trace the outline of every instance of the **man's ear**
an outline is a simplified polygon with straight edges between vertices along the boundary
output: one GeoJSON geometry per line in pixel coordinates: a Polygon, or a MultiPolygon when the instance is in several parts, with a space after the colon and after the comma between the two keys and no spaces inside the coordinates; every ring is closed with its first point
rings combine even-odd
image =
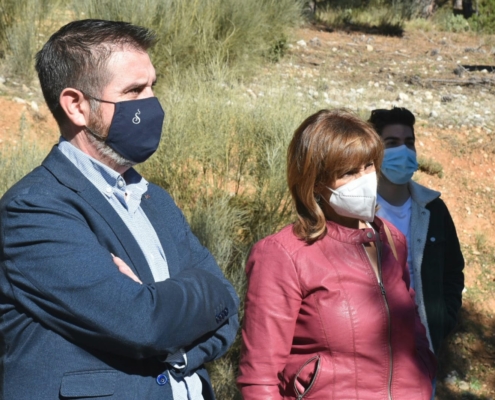
{"type": "Polygon", "coordinates": [[[64,111],[66,115],[68,120],[74,125],[78,127],[82,127],[87,126],[88,120],[89,122],[90,108],[89,101],[86,100],[82,92],[76,89],[70,88],[66,88],[61,92],[59,100],[60,106],[64,111]]]}

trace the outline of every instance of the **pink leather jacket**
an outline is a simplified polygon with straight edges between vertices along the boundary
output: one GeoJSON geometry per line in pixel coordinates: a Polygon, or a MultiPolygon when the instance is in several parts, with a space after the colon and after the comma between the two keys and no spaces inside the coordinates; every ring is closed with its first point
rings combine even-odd
{"type": "Polygon", "coordinates": [[[347,228],[331,222],[327,222],[328,234],[310,246],[297,238],[289,226],[257,243],[250,254],[246,269],[249,283],[246,297],[244,324],[242,332],[244,342],[237,383],[245,400],[298,399],[344,400],[349,399],[374,400],[431,399],[431,383],[436,367],[435,357],[429,350],[425,330],[420,321],[414,301],[414,292],[409,286],[405,237],[394,227],[387,223],[394,246],[388,242],[382,219],[375,218],[382,246],[381,285],[371,265],[363,244],[376,240],[376,234],[371,228],[363,230],[347,228]],[[395,246],[397,259],[392,252],[395,246]]]}

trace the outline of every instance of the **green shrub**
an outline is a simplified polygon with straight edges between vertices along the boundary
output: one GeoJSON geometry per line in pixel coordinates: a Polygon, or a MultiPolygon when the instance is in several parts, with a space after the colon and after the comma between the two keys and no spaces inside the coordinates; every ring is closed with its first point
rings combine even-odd
{"type": "Polygon", "coordinates": [[[476,31],[491,34],[495,33],[495,0],[477,0],[477,13],[470,18],[470,24],[476,31]]]}
{"type": "Polygon", "coordinates": [[[449,7],[445,7],[438,10],[433,17],[433,21],[438,28],[443,31],[454,32],[458,33],[461,32],[468,32],[471,28],[469,22],[461,15],[454,15],[452,10],[450,6],[449,7]]]}
{"type": "Polygon", "coordinates": [[[430,175],[436,175],[440,178],[444,177],[443,176],[443,168],[441,164],[430,158],[428,158],[420,156],[418,158],[419,170],[426,173],[430,175]]]}
{"type": "Polygon", "coordinates": [[[280,51],[280,44],[286,40],[289,27],[295,26],[299,22],[302,11],[302,3],[294,0],[184,0],[180,1],[166,0],[144,0],[137,2],[133,0],[88,0],[74,2],[74,7],[78,16],[88,18],[99,18],[113,20],[123,20],[151,28],[158,34],[159,41],[153,52],[153,61],[160,71],[175,64],[185,67],[213,63],[225,63],[243,66],[253,63],[258,57],[280,51]]]}

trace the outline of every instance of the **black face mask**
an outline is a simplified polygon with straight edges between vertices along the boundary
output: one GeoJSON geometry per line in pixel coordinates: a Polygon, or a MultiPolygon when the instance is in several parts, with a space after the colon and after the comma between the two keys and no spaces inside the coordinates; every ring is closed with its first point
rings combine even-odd
{"type": "Polygon", "coordinates": [[[107,145],[126,159],[135,163],[141,163],[145,161],[157,150],[160,140],[165,113],[156,97],[118,102],[112,102],[103,100],[87,95],[89,97],[100,102],[115,104],[115,111],[107,137],[103,138],[93,132],[88,128],[89,132],[96,137],[104,141],[107,145]]]}

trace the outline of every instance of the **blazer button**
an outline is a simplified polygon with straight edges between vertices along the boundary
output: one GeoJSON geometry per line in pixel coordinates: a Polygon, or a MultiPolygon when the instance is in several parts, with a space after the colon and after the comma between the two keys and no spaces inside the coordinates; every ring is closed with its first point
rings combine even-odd
{"type": "Polygon", "coordinates": [[[162,386],[168,383],[168,377],[166,375],[162,374],[161,374],[157,376],[156,381],[158,385],[162,386]]]}

